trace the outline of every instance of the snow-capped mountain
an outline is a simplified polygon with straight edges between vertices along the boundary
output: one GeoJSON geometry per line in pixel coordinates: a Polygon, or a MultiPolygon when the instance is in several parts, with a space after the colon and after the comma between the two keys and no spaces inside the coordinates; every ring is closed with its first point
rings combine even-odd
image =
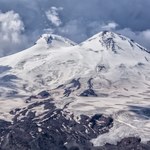
{"type": "MultiPolygon", "coordinates": [[[[119,88],[132,88],[134,85],[136,89],[139,85],[148,86],[144,84],[149,82],[149,65],[150,57],[146,49],[135,43],[129,39],[111,32],[101,32],[84,42],[79,45],[75,45],[74,43],[69,40],[59,36],[53,35],[44,35],[37,41],[35,46],[16,54],[6,57],[0,59],[1,68],[1,83],[7,81],[8,84],[13,84],[17,87],[15,92],[13,87],[14,94],[20,92],[24,93],[29,92],[29,93],[40,90],[44,88],[48,89],[55,88],[60,85],[65,84],[71,80],[80,78],[80,82],[83,82],[84,89],[88,87],[89,79],[95,89],[99,90],[103,86],[102,90],[105,88],[117,88],[119,85],[119,88]]],[[[7,88],[11,90],[11,86],[7,88]]],[[[6,92],[2,92],[3,95],[6,92]]]]}
{"type": "MultiPolygon", "coordinates": [[[[95,146],[102,146],[108,143],[114,144],[124,138],[133,137],[140,137],[143,143],[149,141],[150,129],[150,94],[150,54],[146,49],[130,39],[121,35],[111,32],[105,31],[97,34],[80,44],[77,44],[63,37],[51,34],[43,34],[33,47],[18,53],[6,57],[0,58],[0,93],[1,97],[0,106],[1,119],[7,121],[11,121],[13,125],[18,124],[22,126],[21,120],[34,120],[34,123],[37,124],[37,129],[32,129],[36,132],[42,133],[45,127],[41,122],[46,120],[46,116],[50,119],[50,118],[56,115],[60,115],[55,118],[55,124],[59,124],[58,123],[56,118],[65,122],[68,121],[68,116],[71,123],[65,124],[62,130],[65,128],[70,128],[70,133],[75,136],[78,134],[73,132],[85,126],[82,132],[88,140],[92,140],[95,146]],[[73,128],[69,125],[73,123],[77,124],[77,128],[73,128]],[[86,115],[87,120],[84,120],[80,115],[86,115]],[[99,115],[93,116],[96,114],[105,114],[103,115],[99,115]]],[[[7,131],[6,134],[3,138],[1,143],[4,147],[6,145],[10,148],[3,139],[8,136],[7,131]]],[[[69,148],[68,139],[66,142],[69,148]]]]}

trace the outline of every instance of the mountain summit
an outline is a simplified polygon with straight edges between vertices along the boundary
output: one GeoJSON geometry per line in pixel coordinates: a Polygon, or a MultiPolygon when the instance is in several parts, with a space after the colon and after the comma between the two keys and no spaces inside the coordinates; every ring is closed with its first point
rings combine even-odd
{"type": "Polygon", "coordinates": [[[141,53],[138,51],[144,51],[148,52],[149,51],[145,48],[141,46],[132,40],[122,35],[107,31],[103,31],[93,36],[81,44],[82,45],[85,47],[90,48],[96,50],[101,50],[108,51],[110,53],[121,54],[125,53],[129,53],[128,58],[131,54],[132,53],[136,53],[134,52],[141,53]]]}
{"type": "MultiPolygon", "coordinates": [[[[62,120],[63,126],[57,128],[67,139],[73,139],[72,143],[76,142],[82,144],[81,139],[78,139],[77,134],[74,130],[84,129],[78,132],[79,137],[85,135],[85,139],[91,140],[97,146],[105,145],[107,143],[116,144],[116,142],[126,137],[130,137],[134,136],[139,137],[144,141],[148,141],[150,133],[149,110],[148,106],[150,106],[149,100],[150,98],[149,92],[150,86],[150,55],[146,49],[130,39],[119,34],[107,31],[104,31],[97,34],[85,41],[79,44],[76,44],[68,39],[57,35],[49,34],[42,35],[37,41],[34,46],[21,52],[6,57],[0,58],[0,89],[1,103],[0,112],[1,114],[0,119],[18,124],[24,127],[24,122],[29,122],[36,128],[35,133],[44,134],[45,132],[51,137],[52,132],[47,132],[48,124],[45,120],[47,120],[56,127],[62,120]],[[103,133],[106,133],[104,135],[100,135],[97,139],[92,139],[103,133]],[[72,133],[73,137],[68,134],[68,132],[72,133]],[[54,120],[53,116],[56,116],[54,120]]],[[[57,140],[65,145],[65,143],[59,141],[60,134],[57,140]]],[[[5,135],[7,140],[9,135],[5,135]]],[[[8,142],[3,144],[4,146],[8,144],[8,142]]],[[[52,127],[48,128],[54,130],[52,127]]],[[[31,132],[29,127],[28,131],[31,132]]],[[[53,132],[57,134],[57,131],[53,132]]]]}
{"type": "Polygon", "coordinates": [[[73,46],[77,44],[72,41],[68,39],[57,35],[51,34],[44,34],[37,40],[36,44],[42,44],[40,45],[47,44],[48,44],[52,46],[57,46],[61,47],[66,46],[73,46]]]}

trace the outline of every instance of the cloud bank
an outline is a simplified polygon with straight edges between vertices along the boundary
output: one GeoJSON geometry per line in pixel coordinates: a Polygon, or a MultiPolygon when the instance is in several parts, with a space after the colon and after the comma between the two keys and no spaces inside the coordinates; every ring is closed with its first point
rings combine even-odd
{"type": "Polygon", "coordinates": [[[91,0],[93,1],[85,0],[49,0],[31,0],[33,1],[25,0],[0,0],[0,9],[1,11],[0,15],[5,15],[5,19],[7,15],[13,15],[17,17],[10,17],[11,19],[0,21],[3,22],[7,22],[6,25],[5,30],[9,31],[2,34],[2,27],[0,27],[1,35],[0,53],[4,53],[0,55],[5,55],[8,53],[13,53],[28,47],[32,45],[41,34],[45,32],[52,32],[69,38],[74,41],[79,43],[88,38],[94,34],[103,30],[109,30],[121,33],[133,39],[149,49],[150,49],[150,43],[149,45],[150,35],[150,14],[149,16],[150,0],[91,0]],[[10,31],[9,27],[13,21],[16,22],[14,26],[18,25],[17,29],[10,31]],[[7,46],[7,42],[3,42],[6,36],[8,37],[11,46],[7,46]],[[11,37],[15,36],[15,38],[11,37]]]}

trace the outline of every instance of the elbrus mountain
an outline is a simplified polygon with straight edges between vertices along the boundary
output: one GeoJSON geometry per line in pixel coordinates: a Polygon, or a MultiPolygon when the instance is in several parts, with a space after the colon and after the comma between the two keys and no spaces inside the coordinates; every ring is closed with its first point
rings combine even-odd
{"type": "Polygon", "coordinates": [[[107,31],[103,31],[95,35],[89,39],[79,44],[77,44],[61,36],[50,34],[44,34],[39,38],[33,47],[9,56],[0,58],[0,146],[0,150],[132,150],[150,150],[150,54],[148,50],[130,39],[122,35],[107,31]]]}

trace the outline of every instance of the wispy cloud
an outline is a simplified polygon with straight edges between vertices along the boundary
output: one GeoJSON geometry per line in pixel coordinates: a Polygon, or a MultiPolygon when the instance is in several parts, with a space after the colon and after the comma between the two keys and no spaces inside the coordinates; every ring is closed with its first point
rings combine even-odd
{"type": "Polygon", "coordinates": [[[117,28],[118,24],[114,22],[109,22],[109,23],[102,26],[101,29],[104,30],[113,30],[117,28]]]}
{"type": "Polygon", "coordinates": [[[57,8],[55,7],[51,7],[50,10],[46,11],[46,15],[49,21],[54,25],[58,27],[59,26],[63,23],[62,22],[59,16],[59,11],[63,10],[63,8],[61,7],[57,8]]]}

